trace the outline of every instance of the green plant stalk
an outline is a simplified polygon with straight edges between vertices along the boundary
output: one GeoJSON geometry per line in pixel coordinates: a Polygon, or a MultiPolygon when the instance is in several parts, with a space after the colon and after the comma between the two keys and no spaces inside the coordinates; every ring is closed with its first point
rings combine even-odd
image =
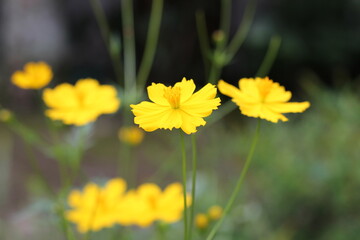
{"type": "Polygon", "coordinates": [[[124,60],[124,83],[125,93],[131,93],[136,94],[136,65],[135,42],[134,27],[133,4],[133,0],[121,0],[121,8],[123,28],[123,42],[124,48],[123,46],[124,60]]]}
{"type": "Polygon", "coordinates": [[[212,84],[215,84],[215,81],[218,80],[221,74],[222,69],[223,67],[223,65],[221,65],[214,60],[213,59],[211,66],[210,72],[209,75],[208,82],[212,84]]]}
{"type": "Polygon", "coordinates": [[[147,36],[146,44],[143,57],[139,69],[137,79],[138,86],[142,89],[145,85],[147,80],[153,63],[156,50],[158,41],[161,23],[163,8],[163,0],[153,0],[152,8],[150,18],[149,26],[147,36]]]}
{"type": "Polygon", "coordinates": [[[112,63],[116,77],[120,85],[122,85],[123,79],[123,75],[122,63],[120,57],[120,51],[114,51],[111,44],[111,33],[109,25],[103,8],[99,0],[89,0],[97,22],[100,29],[101,35],[102,37],[110,57],[112,61],[112,63]]]}
{"type": "Polygon", "coordinates": [[[62,203],[58,203],[58,206],[57,213],[60,218],[60,224],[61,228],[64,233],[66,240],[76,240],[76,239],[73,232],[70,227],[68,222],[65,216],[65,210],[62,203]]]}
{"type": "Polygon", "coordinates": [[[267,51],[261,65],[260,66],[255,76],[258,77],[265,77],[269,72],[278,54],[281,44],[281,38],[279,35],[275,35],[271,37],[267,51]]]}
{"type": "Polygon", "coordinates": [[[207,30],[204,12],[200,10],[196,12],[196,23],[199,42],[201,53],[203,59],[205,74],[205,78],[208,78],[209,65],[210,65],[209,61],[210,47],[209,40],[207,36],[207,30]]]}
{"type": "Polygon", "coordinates": [[[221,218],[220,219],[214,226],[206,239],[207,240],[213,240],[216,234],[223,222],[226,216],[227,216],[231,209],[241,188],[243,182],[252,160],[253,155],[258,141],[260,131],[261,119],[259,118],[251,146],[250,150],[247,157],[239,178],[237,181],[236,185],[228,201],[224,210],[221,218]]]}
{"type": "Polygon", "coordinates": [[[237,30],[233,38],[230,42],[226,50],[228,58],[228,60],[231,60],[237,52],[245,40],[247,36],[250,29],[251,23],[252,25],[253,20],[256,10],[257,0],[250,0],[246,7],[242,21],[237,30]]]}
{"type": "Polygon", "coordinates": [[[182,177],[183,190],[184,208],[184,240],[188,240],[188,224],[187,219],[188,221],[187,206],[187,200],[186,181],[187,179],[186,174],[187,170],[186,161],[187,163],[186,156],[186,150],[185,146],[183,133],[181,129],[180,131],[180,137],[182,156],[182,171],[183,179],[182,177]]]}
{"type": "Polygon", "coordinates": [[[222,0],[221,3],[221,11],[220,26],[220,30],[222,31],[224,38],[219,44],[219,47],[222,51],[225,46],[226,46],[229,36],[230,31],[231,13],[231,0],[222,0]]]}
{"type": "Polygon", "coordinates": [[[193,223],[194,217],[195,202],[196,194],[196,184],[197,164],[197,154],[196,135],[194,134],[192,134],[192,188],[191,197],[192,203],[190,209],[189,231],[189,238],[187,239],[191,240],[192,238],[193,223]]]}

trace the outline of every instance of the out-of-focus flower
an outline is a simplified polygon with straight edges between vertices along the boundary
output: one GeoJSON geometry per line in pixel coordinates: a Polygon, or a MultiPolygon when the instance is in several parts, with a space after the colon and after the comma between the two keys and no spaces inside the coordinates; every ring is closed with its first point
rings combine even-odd
{"type": "Polygon", "coordinates": [[[200,213],[195,216],[195,225],[198,229],[202,230],[208,227],[209,223],[209,221],[208,216],[202,213],[200,213]]]}
{"type": "MultiPolygon", "coordinates": [[[[112,226],[117,223],[118,215],[122,210],[126,211],[126,206],[123,205],[121,200],[123,199],[126,189],[126,183],[123,179],[117,178],[119,179],[112,179],[102,188],[93,183],[87,184],[82,192],[75,190],[70,193],[68,197],[68,203],[71,209],[66,212],[66,218],[70,221],[76,224],[79,232],[84,233],[90,231],[97,231],[103,228],[112,226]]],[[[129,216],[125,211],[123,217],[129,216]]]]}
{"type": "Polygon", "coordinates": [[[215,205],[211,207],[208,210],[208,215],[211,220],[216,220],[220,218],[222,214],[223,210],[220,206],[215,205]]]}
{"type": "Polygon", "coordinates": [[[205,125],[206,123],[203,118],[209,116],[220,104],[220,98],[215,98],[217,90],[214,85],[208,84],[198,91],[194,93],[196,87],[193,80],[186,80],[184,77],[181,82],[176,83],[173,87],[168,87],[162,84],[151,83],[153,84],[147,88],[149,98],[152,102],[144,101],[136,105],[130,105],[135,116],[134,121],[137,124],[146,131],[153,131],[159,129],[166,129],[181,128],[185,133],[190,134],[196,132],[196,127],[205,125]]]}
{"type": "Polygon", "coordinates": [[[11,111],[10,111],[6,109],[0,109],[0,121],[2,122],[6,122],[10,120],[11,119],[12,115],[11,111]]]}
{"type": "MultiPolygon", "coordinates": [[[[104,228],[113,226],[115,224],[120,224],[125,226],[132,225],[137,225],[141,227],[146,227],[157,221],[161,221],[165,223],[173,223],[181,219],[184,210],[183,193],[181,184],[177,183],[169,184],[163,192],[156,184],[147,183],[140,185],[137,189],[126,192],[126,182],[122,179],[117,178],[109,180],[105,186],[101,187],[94,183],[90,183],[85,186],[83,191],[75,190],[70,193],[68,197],[68,205],[72,208],[66,212],[66,218],[70,221],[76,224],[79,232],[84,233],[90,231],[98,231],[104,228]]],[[[191,197],[187,196],[187,201],[188,207],[191,203],[191,197]]]]}
{"type": "Polygon", "coordinates": [[[275,123],[279,120],[285,121],[289,120],[281,113],[296,113],[305,111],[310,106],[310,102],[288,102],[292,95],[290,91],[286,91],[284,87],[266,77],[267,78],[243,78],[239,80],[239,89],[221,80],[219,81],[218,86],[220,92],[232,98],[232,101],[238,105],[242,114],[251,117],[261,118],[275,123]]]}
{"type": "MultiPolygon", "coordinates": [[[[137,211],[135,215],[139,214],[135,220],[134,218],[134,223],[142,227],[146,227],[152,224],[153,222],[158,220],[167,223],[173,223],[180,220],[182,217],[184,209],[184,204],[182,184],[178,183],[174,183],[167,186],[163,192],[156,184],[146,183],[140,186],[139,186],[136,192],[132,192],[137,199],[137,211]]],[[[187,206],[191,205],[191,197],[187,195],[187,206]]]]}
{"type": "Polygon", "coordinates": [[[53,89],[45,89],[43,93],[43,99],[45,103],[50,109],[46,110],[45,114],[50,118],[54,120],[60,120],[67,124],[73,124],[79,126],[95,121],[100,115],[113,113],[117,111],[120,105],[120,101],[117,97],[116,89],[112,86],[108,85],[100,85],[97,80],[89,78],[85,79],[81,79],[74,85],[64,83],[59,85],[53,89]]]}
{"type": "Polygon", "coordinates": [[[30,62],[26,64],[25,64],[24,68],[22,71],[18,71],[14,72],[11,78],[12,83],[21,88],[26,89],[39,89],[45,86],[50,82],[53,77],[53,73],[51,67],[47,64],[44,62],[30,62]]]}
{"type": "Polygon", "coordinates": [[[137,145],[141,143],[144,137],[144,134],[143,130],[142,130],[137,127],[123,127],[119,129],[118,134],[119,139],[123,142],[132,145],[137,145]]]}

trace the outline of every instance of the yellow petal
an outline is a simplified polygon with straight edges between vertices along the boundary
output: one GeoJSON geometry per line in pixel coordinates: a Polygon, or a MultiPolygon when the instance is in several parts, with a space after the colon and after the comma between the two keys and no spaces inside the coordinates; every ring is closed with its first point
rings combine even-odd
{"type": "Polygon", "coordinates": [[[166,111],[162,117],[159,124],[160,128],[173,130],[171,129],[175,128],[180,128],[180,127],[182,123],[181,111],[178,109],[171,109],[167,111],[166,111]]]}
{"type": "Polygon", "coordinates": [[[158,84],[152,83],[152,85],[147,87],[148,95],[150,100],[160,105],[169,106],[169,105],[168,101],[164,98],[164,91],[166,87],[164,84],[158,84]]]}
{"type": "Polygon", "coordinates": [[[310,103],[306,101],[307,102],[299,102],[281,103],[270,103],[265,105],[270,109],[275,112],[284,113],[296,113],[305,111],[309,106],[310,108],[310,103]]]}
{"type": "Polygon", "coordinates": [[[175,84],[174,87],[179,87],[180,89],[180,104],[188,100],[192,95],[196,87],[192,79],[188,80],[185,79],[187,78],[183,78],[182,81],[175,84]]]}
{"type": "Polygon", "coordinates": [[[181,112],[182,122],[181,128],[185,133],[189,134],[197,132],[196,127],[200,126],[204,126],[206,123],[203,118],[189,115],[189,114],[184,111],[181,112]]]}
{"type": "Polygon", "coordinates": [[[166,112],[172,110],[170,107],[164,106],[149,102],[145,101],[144,101],[139,104],[135,105],[130,105],[135,116],[134,121],[135,124],[137,124],[146,131],[153,131],[161,127],[159,124],[159,122],[163,117],[166,112]]]}
{"type": "Polygon", "coordinates": [[[232,98],[237,98],[241,97],[240,92],[240,90],[232,85],[225,82],[226,81],[220,80],[218,83],[218,88],[221,93],[232,98]]]}
{"type": "Polygon", "coordinates": [[[257,85],[254,79],[248,78],[243,78],[239,80],[239,87],[241,92],[245,95],[246,99],[248,99],[255,102],[259,102],[261,101],[263,96],[261,96],[257,85]]]}

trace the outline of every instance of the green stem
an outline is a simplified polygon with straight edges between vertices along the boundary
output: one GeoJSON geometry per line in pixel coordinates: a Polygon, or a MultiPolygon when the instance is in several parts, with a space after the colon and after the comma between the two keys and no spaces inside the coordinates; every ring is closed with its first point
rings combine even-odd
{"type": "Polygon", "coordinates": [[[124,46],[123,50],[124,54],[124,79],[125,93],[136,94],[136,65],[135,44],[134,27],[133,4],[133,0],[121,0],[121,9],[123,25],[123,42],[124,46]]]}
{"type": "Polygon", "coordinates": [[[265,77],[269,72],[275,60],[279,50],[281,43],[281,37],[277,35],[273,35],[271,39],[267,51],[263,60],[255,76],[258,77],[265,77]]]}
{"type": "Polygon", "coordinates": [[[224,35],[224,39],[220,42],[220,49],[223,49],[225,46],[227,42],[229,37],[231,17],[231,0],[222,0],[221,5],[221,12],[220,25],[220,29],[224,35]]]}
{"type": "Polygon", "coordinates": [[[215,81],[219,79],[222,69],[223,66],[218,64],[215,59],[214,61],[213,59],[210,72],[208,80],[209,83],[214,84],[215,84],[215,81]]]}
{"type": "Polygon", "coordinates": [[[228,55],[228,59],[231,60],[245,40],[247,36],[250,29],[251,23],[252,25],[253,20],[256,10],[256,6],[257,0],[250,0],[245,10],[243,19],[236,32],[235,35],[229,44],[227,50],[228,55]]]}
{"type": "Polygon", "coordinates": [[[195,134],[192,134],[192,154],[193,152],[192,159],[192,189],[191,196],[192,202],[190,210],[189,230],[189,240],[193,239],[192,238],[193,221],[194,217],[195,201],[196,195],[195,197],[196,189],[196,182],[197,164],[197,153],[196,138],[195,134]]]}
{"type": "Polygon", "coordinates": [[[137,81],[141,90],[145,85],[148,77],[152,66],[157,46],[160,29],[162,16],[163,6],[163,0],[153,0],[152,8],[150,18],[149,26],[147,36],[146,44],[143,57],[139,69],[137,81]]]}
{"type": "Polygon", "coordinates": [[[186,157],[186,150],[185,146],[183,133],[181,129],[180,132],[180,138],[182,154],[182,171],[183,179],[182,177],[183,190],[184,208],[184,240],[187,240],[188,238],[188,225],[187,221],[188,217],[187,210],[187,198],[186,181],[187,179],[186,174],[187,170],[186,163],[187,162],[186,157]]]}
{"type": "Polygon", "coordinates": [[[207,35],[207,30],[204,12],[200,10],[196,12],[196,23],[198,36],[200,48],[203,60],[205,73],[205,78],[208,78],[209,62],[210,45],[209,42],[207,35]]]}
{"type": "Polygon", "coordinates": [[[237,196],[240,190],[251,162],[259,136],[261,121],[259,117],[257,125],[250,150],[247,157],[239,178],[233,191],[232,194],[227,203],[221,218],[220,219],[214,226],[206,239],[207,240],[212,240],[215,236],[217,232],[222,224],[226,216],[227,216],[230,211],[237,196]]]}
{"type": "Polygon", "coordinates": [[[90,0],[90,4],[92,8],[99,27],[104,42],[110,57],[112,61],[113,66],[116,77],[120,85],[122,82],[122,65],[120,57],[120,48],[115,48],[113,47],[114,45],[111,38],[111,33],[109,25],[107,21],[105,13],[103,9],[99,0],[90,0]]]}

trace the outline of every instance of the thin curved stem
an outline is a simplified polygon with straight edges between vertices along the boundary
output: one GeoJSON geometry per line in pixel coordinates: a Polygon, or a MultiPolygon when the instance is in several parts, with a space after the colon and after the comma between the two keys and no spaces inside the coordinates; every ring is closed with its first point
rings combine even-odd
{"type": "Polygon", "coordinates": [[[103,8],[99,0],[89,0],[95,16],[97,22],[100,29],[101,35],[105,44],[106,48],[111,59],[115,74],[119,84],[122,84],[123,78],[122,73],[123,75],[122,63],[120,57],[120,48],[114,48],[113,45],[114,45],[111,38],[111,33],[109,25],[103,8]]]}
{"type": "Polygon", "coordinates": [[[281,38],[279,35],[275,35],[271,37],[267,51],[263,60],[255,76],[258,77],[265,77],[269,72],[277,56],[279,49],[281,45],[281,38]]]}
{"type": "Polygon", "coordinates": [[[161,23],[163,8],[163,0],[153,0],[152,8],[150,18],[149,26],[147,36],[146,44],[143,57],[140,65],[138,74],[137,78],[137,82],[140,88],[143,88],[145,85],[147,80],[153,63],[157,45],[158,41],[161,23]]]}
{"type": "Polygon", "coordinates": [[[194,215],[196,192],[196,184],[197,164],[197,152],[196,135],[194,134],[192,134],[192,189],[191,196],[192,202],[190,210],[189,230],[189,240],[193,239],[192,238],[192,233],[193,225],[194,215]]]}
{"type": "Polygon", "coordinates": [[[136,65],[135,42],[134,25],[133,4],[133,0],[121,0],[121,9],[123,25],[123,37],[124,51],[123,49],[124,55],[124,83],[126,93],[130,93],[136,94],[136,65]]]}
{"type": "Polygon", "coordinates": [[[205,78],[208,78],[208,73],[210,65],[209,60],[210,47],[209,40],[207,36],[207,30],[205,16],[203,11],[199,9],[196,13],[196,23],[198,36],[201,53],[203,59],[205,74],[205,78]]]}
{"type": "Polygon", "coordinates": [[[235,35],[229,44],[226,50],[226,51],[228,55],[228,59],[232,59],[233,57],[236,53],[245,40],[247,36],[250,29],[251,23],[252,25],[253,20],[256,10],[257,0],[250,0],[250,1],[246,7],[242,21],[238,28],[236,33],[235,34],[235,35]]]}
{"type": "Polygon", "coordinates": [[[260,131],[261,119],[258,119],[258,121],[257,125],[251,146],[250,150],[247,157],[239,178],[237,181],[236,185],[227,203],[222,216],[218,222],[214,226],[206,239],[207,240],[213,240],[216,234],[223,222],[226,216],[227,216],[231,209],[240,190],[251,162],[259,136],[260,131]]]}
{"type": "Polygon", "coordinates": [[[186,156],[186,150],[185,146],[183,133],[181,129],[180,132],[180,138],[182,154],[182,170],[183,180],[182,178],[183,190],[184,208],[184,240],[187,240],[188,238],[188,225],[187,218],[188,220],[187,207],[187,200],[186,181],[187,179],[186,174],[187,170],[186,161],[187,163],[186,156]]]}

